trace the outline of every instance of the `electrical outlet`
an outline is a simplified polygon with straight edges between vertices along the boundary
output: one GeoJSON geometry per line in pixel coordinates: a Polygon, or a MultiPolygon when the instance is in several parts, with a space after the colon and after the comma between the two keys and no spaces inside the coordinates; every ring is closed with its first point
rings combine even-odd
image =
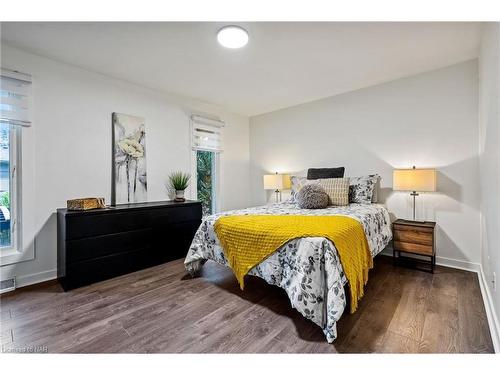
{"type": "Polygon", "coordinates": [[[493,272],[492,279],[493,292],[494,291],[496,291],[496,272],[493,272]]]}

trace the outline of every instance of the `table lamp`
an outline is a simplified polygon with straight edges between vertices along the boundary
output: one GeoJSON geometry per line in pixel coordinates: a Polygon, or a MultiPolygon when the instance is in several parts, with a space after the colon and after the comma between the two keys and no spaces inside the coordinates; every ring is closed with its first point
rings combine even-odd
{"type": "Polygon", "coordinates": [[[276,202],[281,201],[281,190],[290,189],[291,187],[290,175],[280,174],[277,173],[269,175],[264,175],[263,177],[264,189],[269,190],[273,190],[276,195],[276,202]]]}
{"type": "Polygon", "coordinates": [[[413,221],[416,221],[415,197],[419,195],[418,192],[432,192],[436,191],[436,169],[416,169],[415,166],[411,169],[395,169],[393,172],[393,190],[398,191],[410,191],[410,194],[413,198],[413,221]]]}

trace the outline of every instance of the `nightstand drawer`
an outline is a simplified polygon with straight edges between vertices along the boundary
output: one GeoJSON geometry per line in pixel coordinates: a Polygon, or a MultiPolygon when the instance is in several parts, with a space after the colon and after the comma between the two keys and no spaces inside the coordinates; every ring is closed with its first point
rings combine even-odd
{"type": "Polygon", "coordinates": [[[394,264],[407,265],[412,265],[416,268],[427,271],[434,272],[436,256],[435,243],[435,231],[436,223],[431,221],[420,222],[399,219],[394,222],[392,227],[393,231],[393,254],[394,264]],[[405,256],[404,253],[414,254],[419,256],[405,256]],[[430,258],[430,261],[425,260],[426,256],[430,258]],[[427,267],[422,268],[423,264],[427,267]]]}
{"type": "Polygon", "coordinates": [[[425,231],[409,229],[402,230],[396,229],[394,232],[394,237],[395,241],[412,243],[431,246],[433,245],[433,233],[425,231]]]}
{"type": "Polygon", "coordinates": [[[429,255],[433,255],[433,248],[432,244],[430,245],[417,244],[417,243],[402,242],[395,239],[393,244],[395,250],[409,252],[419,254],[429,255]]]}
{"type": "Polygon", "coordinates": [[[435,232],[433,227],[428,227],[416,225],[401,224],[395,223],[394,222],[393,227],[394,231],[407,231],[411,230],[421,232],[431,233],[435,232]]]}

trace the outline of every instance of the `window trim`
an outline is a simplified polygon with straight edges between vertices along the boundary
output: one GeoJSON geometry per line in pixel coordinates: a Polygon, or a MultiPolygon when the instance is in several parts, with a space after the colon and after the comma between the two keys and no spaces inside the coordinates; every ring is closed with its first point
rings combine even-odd
{"type": "Polygon", "coordinates": [[[22,128],[14,125],[10,125],[9,135],[10,139],[9,151],[10,163],[10,197],[11,211],[10,209],[11,225],[11,246],[0,248],[0,265],[2,266],[33,258],[29,252],[23,252],[22,239],[22,234],[21,215],[22,211],[21,192],[21,179],[22,173],[21,169],[22,147],[22,128]]]}
{"type": "Polygon", "coordinates": [[[221,191],[220,186],[221,186],[220,182],[221,176],[221,153],[219,152],[215,152],[215,156],[214,163],[215,163],[214,168],[215,173],[214,178],[215,190],[214,195],[215,193],[215,200],[214,198],[215,203],[212,208],[213,214],[218,213],[221,211],[221,191]]]}
{"type": "MultiPolygon", "coordinates": [[[[38,232],[44,228],[36,228],[35,221],[34,202],[36,198],[35,185],[35,171],[34,134],[31,130],[33,110],[33,92],[34,86],[31,75],[2,67],[0,74],[0,83],[5,78],[26,86],[26,93],[27,97],[28,113],[28,118],[17,117],[13,114],[2,113],[1,121],[11,124],[11,133],[15,139],[11,138],[11,143],[16,150],[11,150],[11,167],[15,165],[14,183],[11,189],[11,218],[15,217],[14,233],[12,235],[14,247],[0,249],[0,267],[35,259],[35,242],[38,232]]],[[[13,94],[17,93],[17,88],[9,88],[13,94]]]]}
{"type": "Polygon", "coordinates": [[[189,136],[190,140],[189,145],[191,151],[190,164],[190,169],[192,178],[189,191],[191,199],[197,200],[197,150],[212,152],[215,154],[215,166],[214,170],[215,174],[214,176],[215,184],[215,204],[212,210],[214,214],[220,212],[222,206],[221,183],[223,177],[221,168],[223,151],[224,131],[225,124],[222,120],[214,119],[215,116],[206,117],[200,115],[192,114],[190,117],[190,131],[189,136]],[[198,148],[193,140],[194,128],[197,124],[201,124],[205,126],[214,127],[218,128],[220,131],[220,143],[221,147],[218,149],[210,149],[198,148]]]}

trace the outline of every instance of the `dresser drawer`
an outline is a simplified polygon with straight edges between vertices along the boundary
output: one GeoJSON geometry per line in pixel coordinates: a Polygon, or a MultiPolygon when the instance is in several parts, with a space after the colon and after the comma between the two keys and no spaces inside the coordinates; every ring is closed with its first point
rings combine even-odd
{"type": "Polygon", "coordinates": [[[200,219],[202,215],[202,210],[201,205],[191,205],[193,206],[178,207],[174,207],[167,210],[152,210],[150,219],[153,226],[163,226],[166,224],[184,222],[195,221],[200,219]]]}
{"type": "Polygon", "coordinates": [[[71,289],[125,274],[136,271],[155,264],[157,257],[153,256],[146,257],[144,254],[154,254],[151,249],[146,248],[134,251],[110,255],[95,259],[91,259],[80,262],[69,264],[66,269],[66,273],[60,280],[65,290],[71,289]]]}
{"type": "Polygon", "coordinates": [[[201,221],[197,220],[199,221],[184,222],[172,224],[166,233],[169,235],[165,237],[165,240],[169,246],[169,256],[174,259],[182,258],[186,257],[195,234],[197,230],[201,223],[201,221]]]}
{"type": "Polygon", "coordinates": [[[152,228],[146,228],[144,229],[110,234],[92,237],[83,238],[75,240],[68,240],[66,243],[66,263],[72,263],[88,259],[97,258],[108,255],[122,253],[150,246],[152,237],[152,228]]]}
{"type": "Polygon", "coordinates": [[[431,245],[426,245],[414,243],[404,242],[399,241],[395,239],[394,242],[394,250],[426,255],[433,255],[433,246],[431,245]]]}
{"type": "Polygon", "coordinates": [[[147,211],[137,210],[139,211],[126,213],[120,212],[101,214],[96,214],[68,217],[66,224],[66,240],[70,240],[122,232],[124,232],[150,227],[150,216],[147,211]]]}
{"type": "Polygon", "coordinates": [[[433,246],[433,232],[423,231],[419,229],[407,229],[403,230],[399,229],[395,229],[394,234],[394,240],[396,241],[413,243],[417,244],[433,246]]]}

